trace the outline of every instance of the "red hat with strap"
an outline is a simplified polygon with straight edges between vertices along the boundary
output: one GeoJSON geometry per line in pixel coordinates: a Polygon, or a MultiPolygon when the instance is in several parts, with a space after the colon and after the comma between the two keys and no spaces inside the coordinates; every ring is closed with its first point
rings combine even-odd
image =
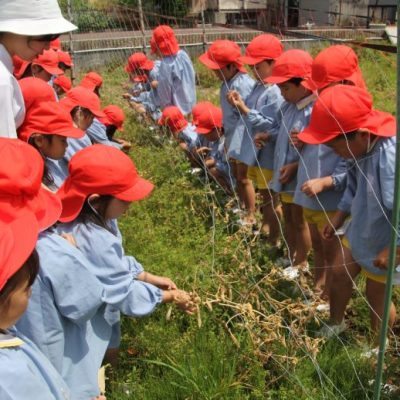
{"type": "Polygon", "coordinates": [[[200,134],[206,134],[212,131],[217,128],[221,129],[223,125],[223,116],[222,109],[207,101],[199,102],[192,110],[193,121],[192,121],[196,128],[196,131],[200,134]]]}
{"type": "Polygon", "coordinates": [[[163,109],[161,117],[158,121],[158,125],[168,126],[173,133],[177,133],[181,132],[184,128],[188,126],[188,122],[179,108],[175,106],[168,106],[163,109]]]}

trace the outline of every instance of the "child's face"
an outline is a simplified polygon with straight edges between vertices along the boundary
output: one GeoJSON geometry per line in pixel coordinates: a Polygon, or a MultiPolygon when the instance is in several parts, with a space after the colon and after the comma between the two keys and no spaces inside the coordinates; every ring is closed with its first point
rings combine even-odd
{"type": "Polygon", "coordinates": [[[83,110],[78,110],[74,117],[74,121],[78,128],[85,131],[89,128],[92,123],[93,123],[94,115],[88,110],[84,112],[83,110]]]}
{"type": "Polygon", "coordinates": [[[4,44],[8,51],[12,55],[17,55],[23,59],[27,61],[31,61],[39,55],[42,54],[44,50],[48,50],[50,47],[50,41],[43,37],[34,37],[19,35],[12,33],[5,32],[2,35],[1,43],[4,44]]]}
{"type": "Polygon", "coordinates": [[[54,134],[50,137],[45,137],[45,135],[38,135],[35,139],[35,143],[40,150],[44,156],[57,160],[61,159],[65,154],[66,150],[68,146],[67,139],[66,137],[54,134]]]}
{"type": "Polygon", "coordinates": [[[214,142],[218,140],[219,140],[220,136],[220,131],[219,133],[218,129],[215,129],[210,132],[206,134],[205,135],[206,140],[211,141],[209,142],[214,142]]]}
{"type": "Polygon", "coordinates": [[[229,65],[219,69],[213,71],[217,78],[223,82],[228,81],[234,77],[238,71],[235,65],[233,64],[229,64],[229,65]]]}
{"type": "Polygon", "coordinates": [[[278,84],[279,87],[282,95],[285,100],[289,103],[291,103],[295,104],[303,98],[312,93],[300,84],[298,86],[291,82],[287,81],[282,83],[278,84]]]}
{"type": "Polygon", "coordinates": [[[348,159],[359,158],[363,156],[368,152],[368,148],[370,144],[371,136],[369,131],[360,129],[350,137],[346,139],[345,135],[341,135],[330,141],[324,144],[335,150],[333,151],[343,158],[348,159]]]}
{"type": "Polygon", "coordinates": [[[44,69],[37,65],[32,65],[32,75],[37,78],[44,80],[45,82],[49,82],[52,77],[52,74],[51,74],[44,69]]]}
{"type": "Polygon", "coordinates": [[[8,298],[6,304],[0,305],[0,315],[2,316],[0,322],[0,329],[7,329],[14,325],[26,311],[30,297],[33,289],[29,286],[28,287],[29,281],[27,278],[21,285],[14,290],[8,298]]]}
{"type": "Polygon", "coordinates": [[[56,93],[59,98],[63,97],[65,93],[64,91],[59,85],[55,84],[53,85],[55,92],[56,90],[56,93]]]}
{"type": "Polygon", "coordinates": [[[112,197],[105,211],[105,216],[104,216],[106,220],[111,219],[117,219],[123,215],[129,208],[131,202],[121,200],[114,197],[112,197]]]}
{"type": "Polygon", "coordinates": [[[252,71],[254,76],[257,80],[261,82],[263,81],[271,75],[274,63],[274,62],[269,63],[269,62],[265,60],[257,64],[251,66],[252,71]]]}

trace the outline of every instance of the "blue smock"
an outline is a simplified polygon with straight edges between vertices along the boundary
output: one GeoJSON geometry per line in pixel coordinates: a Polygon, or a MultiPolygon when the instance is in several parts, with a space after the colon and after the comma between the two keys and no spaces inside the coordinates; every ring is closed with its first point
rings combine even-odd
{"type": "Polygon", "coordinates": [[[178,140],[184,142],[188,146],[188,150],[191,151],[196,148],[202,146],[200,136],[202,136],[197,133],[195,126],[190,123],[188,123],[188,124],[178,135],[178,140]]]}
{"type": "Polygon", "coordinates": [[[40,268],[38,276],[32,287],[32,295],[27,310],[17,324],[17,329],[35,343],[46,356],[71,388],[73,399],[84,400],[99,395],[97,374],[101,364],[94,364],[90,353],[92,345],[88,339],[89,321],[104,304],[104,291],[103,286],[90,270],[94,268],[80,251],[56,233],[51,231],[47,231],[40,234],[36,247],[40,260],[40,268]]]}
{"type": "Polygon", "coordinates": [[[70,391],[60,375],[55,369],[50,362],[31,341],[15,329],[12,329],[4,333],[0,333],[0,396],[1,400],[18,400],[29,399],[52,400],[71,400],[70,391]]]}
{"type": "Polygon", "coordinates": [[[196,90],[195,73],[192,62],[186,52],[180,49],[177,54],[169,56],[163,57],[160,64],[158,78],[158,82],[159,82],[157,90],[161,109],[172,105],[178,107],[184,115],[189,115],[192,111],[192,109],[196,103],[196,90]]]}
{"type": "Polygon", "coordinates": [[[393,231],[391,223],[394,193],[396,140],[395,136],[387,138],[379,138],[371,151],[352,164],[348,171],[348,177],[346,189],[342,201],[338,204],[338,209],[351,214],[351,219],[345,235],[348,239],[354,260],[367,271],[376,275],[386,275],[386,271],[377,268],[373,265],[373,261],[382,250],[390,245],[390,238],[393,231]]]}
{"type": "Polygon", "coordinates": [[[86,131],[86,133],[89,137],[92,143],[95,143],[102,144],[117,148],[117,149],[121,149],[122,145],[109,139],[106,132],[107,127],[96,118],[95,119],[94,117],[93,122],[90,126],[86,131]]]}
{"type": "Polygon", "coordinates": [[[238,152],[245,127],[244,123],[239,123],[244,121],[242,116],[238,109],[230,104],[227,99],[227,93],[232,90],[236,90],[244,101],[246,101],[252,90],[255,83],[253,79],[247,74],[239,72],[228,81],[223,82],[220,89],[220,103],[223,114],[223,122],[226,148],[228,156],[234,158],[238,156],[238,152]]]}
{"type": "Polygon", "coordinates": [[[276,125],[270,129],[271,139],[269,140],[275,141],[275,145],[273,169],[273,176],[270,187],[274,192],[283,192],[288,194],[294,196],[297,183],[296,175],[289,183],[283,185],[279,182],[280,174],[280,169],[285,165],[299,161],[299,151],[291,143],[290,133],[293,128],[300,132],[308,126],[315,97],[313,94],[304,98],[295,104],[284,102],[279,112],[281,114],[276,125]]]}
{"type": "Polygon", "coordinates": [[[319,211],[336,211],[338,204],[342,197],[346,184],[347,166],[347,162],[326,145],[315,145],[305,144],[300,153],[300,157],[299,166],[297,174],[297,185],[294,198],[294,203],[309,209],[319,211]],[[301,186],[310,179],[326,177],[331,175],[335,186],[330,190],[325,191],[313,197],[309,197],[301,191],[301,186]]]}
{"type": "MultiPolygon", "coordinates": [[[[242,134],[241,142],[238,142],[237,154],[234,158],[250,166],[256,165],[258,166],[257,162],[260,151],[255,147],[254,140],[254,134],[261,132],[267,132],[276,122],[278,116],[278,112],[282,104],[283,100],[279,89],[277,85],[266,85],[260,82],[256,82],[252,90],[245,103],[250,110],[248,114],[244,115],[240,123],[245,125],[242,134]]],[[[271,163],[273,162],[273,151],[274,145],[272,141],[265,145],[264,153],[268,148],[272,154],[271,163]]]]}

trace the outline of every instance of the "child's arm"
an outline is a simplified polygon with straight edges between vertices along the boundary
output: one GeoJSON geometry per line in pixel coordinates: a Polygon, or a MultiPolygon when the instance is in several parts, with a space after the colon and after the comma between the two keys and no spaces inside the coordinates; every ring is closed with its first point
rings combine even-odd
{"type": "MultiPolygon", "coordinates": [[[[385,269],[385,271],[388,267],[389,261],[389,255],[390,249],[391,248],[387,247],[381,251],[375,259],[373,263],[374,263],[374,266],[380,269],[385,269]]],[[[397,247],[395,264],[398,266],[400,263],[400,247],[397,247]]]]}
{"type": "Polygon", "coordinates": [[[208,168],[212,168],[212,167],[216,166],[216,160],[212,157],[208,157],[210,158],[207,158],[205,162],[205,166],[208,168]]]}
{"type": "Polygon", "coordinates": [[[301,187],[301,191],[307,195],[309,197],[313,197],[324,191],[331,190],[334,186],[333,176],[326,176],[324,177],[311,179],[303,183],[301,187]]]}
{"type": "Polygon", "coordinates": [[[242,115],[247,115],[250,111],[250,110],[246,105],[241,96],[239,92],[235,90],[229,90],[226,96],[228,101],[233,107],[237,108],[242,115]]]}
{"type": "Polygon", "coordinates": [[[169,278],[167,277],[158,276],[145,271],[143,271],[135,278],[141,281],[149,283],[163,290],[176,290],[177,288],[176,284],[169,278]]]}
{"type": "Polygon", "coordinates": [[[270,139],[270,134],[266,132],[260,132],[255,134],[254,139],[253,138],[256,148],[260,149],[263,148],[270,139]]]}
{"type": "Polygon", "coordinates": [[[163,291],[163,303],[174,303],[180,309],[190,315],[195,313],[197,308],[196,305],[196,300],[193,295],[185,291],[181,290],[172,290],[168,291],[163,291]]]}

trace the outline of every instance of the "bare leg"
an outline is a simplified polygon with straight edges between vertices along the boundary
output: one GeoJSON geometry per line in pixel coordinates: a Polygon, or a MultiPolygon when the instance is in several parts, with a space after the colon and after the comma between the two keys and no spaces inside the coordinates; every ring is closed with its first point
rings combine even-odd
{"type": "Polygon", "coordinates": [[[282,202],[283,214],[285,224],[284,225],[284,233],[288,248],[288,256],[292,263],[296,255],[295,253],[296,249],[296,237],[295,230],[296,228],[293,221],[292,210],[292,204],[288,203],[282,202]]]}
{"type": "MultiPolygon", "coordinates": [[[[372,280],[367,278],[366,283],[366,295],[370,306],[371,328],[374,333],[377,340],[378,340],[380,327],[384,312],[384,300],[385,290],[386,284],[378,282],[372,280]]],[[[389,328],[393,327],[396,317],[396,311],[395,307],[392,302],[390,308],[389,324],[389,328]]]]}
{"type": "Polygon", "coordinates": [[[236,164],[237,178],[237,182],[241,185],[244,204],[245,204],[245,209],[247,213],[246,220],[250,222],[255,222],[255,192],[254,188],[253,183],[247,176],[248,166],[244,164],[236,164]]]}
{"type": "Polygon", "coordinates": [[[308,224],[310,232],[312,245],[314,256],[314,287],[315,291],[319,293],[325,285],[325,257],[322,239],[321,235],[316,224],[308,224]]]}
{"type": "Polygon", "coordinates": [[[263,205],[262,209],[263,213],[263,218],[261,231],[263,231],[263,227],[267,226],[269,230],[269,235],[268,242],[273,245],[277,244],[280,234],[280,220],[282,217],[282,209],[280,205],[279,199],[279,195],[267,189],[261,189],[260,192],[262,196],[263,201],[263,205]]]}
{"type": "Polygon", "coordinates": [[[324,249],[325,263],[325,282],[324,289],[321,295],[321,299],[327,300],[329,299],[331,283],[332,281],[332,268],[338,256],[341,252],[341,237],[335,236],[330,240],[325,240],[321,234],[322,240],[322,244],[324,249]]]}
{"type": "Polygon", "coordinates": [[[340,250],[334,263],[332,266],[332,278],[330,294],[330,314],[331,322],[336,325],[340,324],[343,320],[346,307],[351,297],[354,279],[357,277],[361,269],[359,265],[355,263],[350,251],[348,248],[343,246],[340,250]]]}
{"type": "Polygon", "coordinates": [[[311,248],[311,240],[308,225],[304,219],[303,215],[303,211],[302,207],[292,203],[292,213],[294,225],[295,232],[296,248],[296,254],[294,264],[296,265],[303,264],[307,261],[307,257],[309,252],[311,248]]]}

